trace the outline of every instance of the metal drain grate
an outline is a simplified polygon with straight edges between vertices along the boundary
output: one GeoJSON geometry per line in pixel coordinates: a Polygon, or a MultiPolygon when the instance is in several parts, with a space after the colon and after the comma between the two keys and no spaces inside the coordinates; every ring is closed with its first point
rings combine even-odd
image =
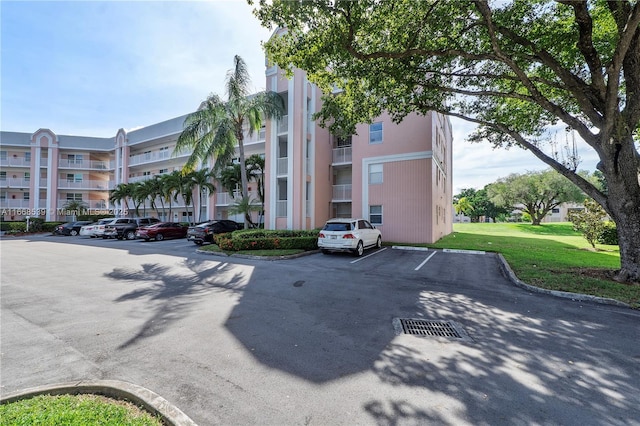
{"type": "Polygon", "coordinates": [[[466,333],[464,331],[461,326],[451,321],[434,321],[415,319],[394,318],[393,324],[397,334],[406,334],[418,336],[427,336],[442,337],[450,339],[470,340],[466,333]]]}

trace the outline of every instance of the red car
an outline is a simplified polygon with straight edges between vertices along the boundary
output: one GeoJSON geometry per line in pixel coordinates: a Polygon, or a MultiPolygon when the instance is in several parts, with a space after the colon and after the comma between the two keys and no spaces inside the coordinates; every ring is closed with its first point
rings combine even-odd
{"type": "Polygon", "coordinates": [[[160,241],[166,238],[185,238],[187,234],[188,226],[173,222],[160,222],[155,224],[138,228],[136,232],[136,237],[147,241],[154,239],[160,241]]]}

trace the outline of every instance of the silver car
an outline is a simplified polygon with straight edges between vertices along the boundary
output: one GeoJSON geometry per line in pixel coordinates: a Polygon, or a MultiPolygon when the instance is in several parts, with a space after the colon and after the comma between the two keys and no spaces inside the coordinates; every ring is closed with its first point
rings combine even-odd
{"type": "Polygon", "coordinates": [[[322,253],[327,254],[332,251],[347,251],[352,252],[357,256],[362,256],[365,248],[374,247],[380,248],[382,244],[381,232],[372,225],[366,219],[349,219],[335,218],[326,222],[318,237],[318,246],[322,251],[322,253]]]}

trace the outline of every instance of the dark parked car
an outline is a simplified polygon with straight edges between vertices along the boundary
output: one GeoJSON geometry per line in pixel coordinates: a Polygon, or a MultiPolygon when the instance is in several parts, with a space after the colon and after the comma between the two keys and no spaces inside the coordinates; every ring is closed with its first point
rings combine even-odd
{"type": "Polygon", "coordinates": [[[72,222],[61,225],[56,226],[53,232],[53,234],[59,235],[74,236],[78,235],[81,227],[86,225],[92,223],[91,221],[75,221],[77,222],[72,222]]]}
{"type": "Polygon", "coordinates": [[[140,227],[151,225],[160,222],[160,220],[156,218],[119,218],[105,227],[105,230],[103,235],[103,239],[112,238],[132,240],[136,238],[136,230],[140,227]]]}
{"type": "Polygon", "coordinates": [[[148,241],[151,239],[158,241],[164,240],[166,238],[185,238],[187,234],[188,226],[173,222],[161,222],[155,224],[138,228],[136,232],[136,237],[148,241]]]}
{"type": "Polygon", "coordinates": [[[203,223],[188,228],[187,237],[189,241],[193,241],[197,245],[201,245],[205,242],[213,243],[213,235],[222,233],[233,232],[233,231],[243,229],[244,225],[231,220],[215,220],[203,223]]]}

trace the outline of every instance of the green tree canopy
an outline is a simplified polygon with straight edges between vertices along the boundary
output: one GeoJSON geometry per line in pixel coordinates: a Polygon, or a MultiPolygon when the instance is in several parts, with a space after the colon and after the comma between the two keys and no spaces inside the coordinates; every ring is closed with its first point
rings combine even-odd
{"type": "Polygon", "coordinates": [[[505,178],[500,179],[495,183],[489,186],[487,191],[489,199],[497,205],[520,210],[529,214],[533,225],[539,225],[544,217],[554,208],[565,202],[574,202],[579,203],[584,200],[584,194],[578,187],[561,175],[552,170],[537,172],[530,172],[523,174],[512,174],[505,178]]]}
{"type": "Polygon", "coordinates": [[[477,124],[477,129],[470,139],[504,147],[515,145],[525,149],[570,180],[601,205],[617,224],[621,258],[619,279],[640,281],[640,186],[638,179],[640,156],[635,140],[640,132],[640,1],[568,0],[469,1],[339,0],[259,0],[255,13],[265,26],[277,26],[284,29],[266,45],[270,60],[284,67],[297,67],[306,71],[310,80],[324,90],[323,105],[317,117],[336,131],[352,132],[357,122],[368,122],[386,110],[397,122],[411,112],[436,111],[477,124]],[[548,152],[551,127],[560,126],[572,128],[601,158],[598,167],[606,180],[608,193],[604,192],[576,173],[575,167],[565,165],[548,152]]]}

